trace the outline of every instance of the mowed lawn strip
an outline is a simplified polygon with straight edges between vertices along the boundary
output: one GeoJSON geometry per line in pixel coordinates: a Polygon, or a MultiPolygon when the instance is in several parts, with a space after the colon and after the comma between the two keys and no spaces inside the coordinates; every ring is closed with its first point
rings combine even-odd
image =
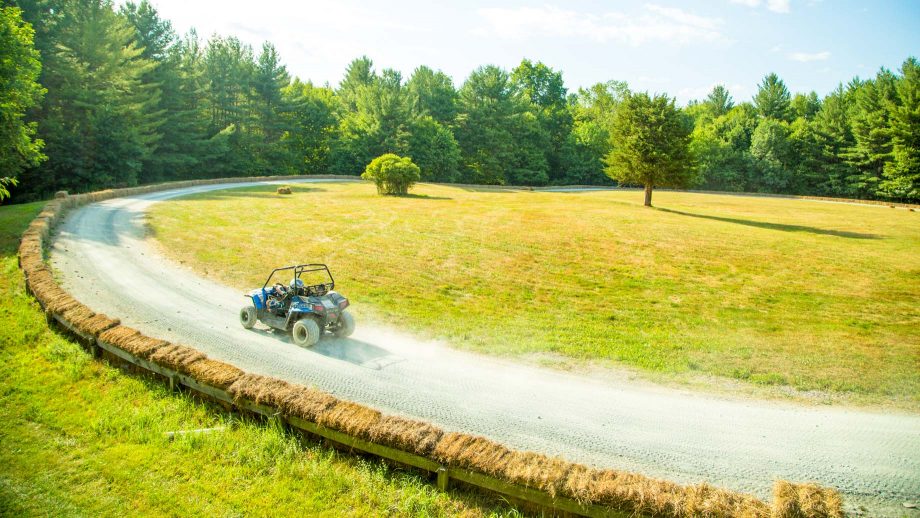
{"type": "Polygon", "coordinates": [[[38,305],[25,292],[15,253],[19,236],[43,204],[0,207],[0,380],[0,516],[305,516],[369,516],[520,515],[498,500],[464,493],[439,494],[434,485],[415,475],[294,437],[289,432],[226,413],[182,394],[170,393],[161,383],[123,374],[120,370],[93,360],[81,347],[49,329],[38,305]],[[224,426],[223,432],[180,436],[170,442],[164,435],[166,431],[191,430],[224,426]]]}
{"type": "Polygon", "coordinates": [[[369,184],[295,185],[293,196],[279,196],[268,186],[204,193],[155,205],[150,220],[151,231],[173,257],[229,285],[246,288],[262,284],[269,267],[312,261],[328,263],[356,313],[483,353],[543,359],[609,361],[676,377],[699,374],[835,393],[855,393],[917,407],[920,400],[920,213],[882,207],[771,198],[664,192],[656,193],[654,210],[641,207],[641,193],[626,191],[566,193],[486,190],[422,184],[411,197],[380,197],[369,184]]]}

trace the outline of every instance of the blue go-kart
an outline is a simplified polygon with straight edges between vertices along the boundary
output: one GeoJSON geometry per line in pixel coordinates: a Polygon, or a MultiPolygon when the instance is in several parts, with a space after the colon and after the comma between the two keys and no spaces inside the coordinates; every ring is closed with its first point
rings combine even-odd
{"type": "Polygon", "coordinates": [[[309,347],[317,343],[324,333],[328,331],[338,337],[349,337],[355,330],[355,320],[346,309],[349,305],[348,299],[334,291],[335,282],[326,264],[304,264],[274,269],[262,287],[244,295],[251,299],[252,304],[244,306],[240,311],[240,322],[244,328],[251,329],[258,321],[271,328],[291,333],[293,342],[299,346],[309,347]],[[285,285],[280,279],[288,279],[286,272],[291,275],[289,284],[285,285]]]}

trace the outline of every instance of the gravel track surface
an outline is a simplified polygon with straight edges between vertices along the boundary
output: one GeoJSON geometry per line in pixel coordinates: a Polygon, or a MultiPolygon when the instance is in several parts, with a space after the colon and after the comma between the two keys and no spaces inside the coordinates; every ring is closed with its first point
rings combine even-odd
{"type": "MultiPolygon", "coordinates": [[[[920,512],[902,507],[902,502],[920,500],[920,415],[724,398],[650,386],[623,380],[610,381],[521,365],[453,350],[438,343],[420,341],[391,328],[371,327],[359,321],[355,335],[349,340],[324,339],[312,349],[302,349],[260,325],[248,332],[238,324],[238,311],[246,302],[241,292],[206,279],[160,255],[145,237],[144,215],[151,204],[179,196],[232,187],[226,184],[187,188],[101,202],[75,210],[60,227],[50,257],[63,286],[84,303],[150,335],[191,345],[211,356],[250,371],[312,386],[384,411],[427,420],[446,429],[483,435],[515,448],[557,455],[594,466],[632,470],[689,484],[703,481],[769,498],[774,478],[819,482],[842,490],[848,510],[865,505],[870,516],[919,516],[920,512]]],[[[276,265],[258,265],[267,272],[276,265]]]]}

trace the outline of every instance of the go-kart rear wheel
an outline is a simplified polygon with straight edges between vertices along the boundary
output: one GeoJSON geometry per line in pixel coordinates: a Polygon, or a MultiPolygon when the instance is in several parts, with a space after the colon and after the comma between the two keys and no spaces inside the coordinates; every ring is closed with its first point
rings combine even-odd
{"type": "Polygon", "coordinates": [[[349,337],[355,330],[355,321],[353,316],[347,311],[343,311],[340,317],[340,326],[334,331],[334,335],[339,338],[349,337]]]}
{"type": "Polygon", "coordinates": [[[302,347],[310,347],[316,344],[320,337],[320,327],[314,319],[308,317],[300,320],[295,323],[292,330],[292,337],[295,344],[302,347]]]}
{"type": "Polygon", "coordinates": [[[239,317],[242,325],[245,329],[251,329],[255,325],[257,318],[255,308],[252,306],[244,306],[240,311],[239,317]]]}

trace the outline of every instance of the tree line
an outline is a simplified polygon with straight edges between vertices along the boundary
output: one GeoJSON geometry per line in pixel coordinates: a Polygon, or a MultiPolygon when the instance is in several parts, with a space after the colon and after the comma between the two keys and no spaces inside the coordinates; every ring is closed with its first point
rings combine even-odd
{"type": "Polygon", "coordinates": [[[715,190],[800,194],[920,201],[920,63],[909,57],[896,73],[882,68],[873,79],[853,79],[822,98],[813,92],[792,95],[778,75],[766,75],[752,101],[737,102],[719,85],[704,99],[679,108],[669,96],[632,92],[625,82],[612,81],[569,92],[559,71],[526,59],[510,72],[492,64],[476,68],[458,88],[445,73],[421,65],[407,78],[392,68],[378,71],[367,56],[350,62],[338,86],[318,85],[290,76],[273,44],[266,42],[257,50],[232,36],[214,35],[204,43],[194,31],[182,36],[145,0],[116,7],[106,0],[4,0],[0,49],[13,60],[3,60],[3,116],[5,137],[0,145],[0,176],[19,184],[10,188],[15,201],[43,198],[60,189],[76,192],[181,179],[283,174],[360,174],[375,157],[389,153],[410,157],[420,168],[421,181],[526,185],[643,183],[623,170],[636,138],[667,113],[667,131],[677,139],[669,151],[681,164],[677,185],[715,190]]]}

